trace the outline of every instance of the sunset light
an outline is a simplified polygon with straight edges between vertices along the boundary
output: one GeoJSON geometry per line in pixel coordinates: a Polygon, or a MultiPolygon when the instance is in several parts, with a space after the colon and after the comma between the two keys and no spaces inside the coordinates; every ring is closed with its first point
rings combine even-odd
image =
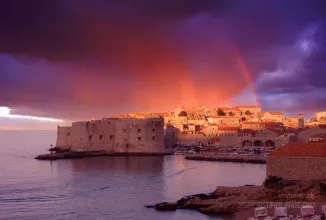
{"type": "Polygon", "coordinates": [[[51,118],[41,117],[34,116],[22,115],[11,114],[11,109],[8,107],[0,107],[0,118],[3,117],[5,118],[20,119],[35,120],[40,121],[57,122],[63,122],[63,120],[51,118]]]}

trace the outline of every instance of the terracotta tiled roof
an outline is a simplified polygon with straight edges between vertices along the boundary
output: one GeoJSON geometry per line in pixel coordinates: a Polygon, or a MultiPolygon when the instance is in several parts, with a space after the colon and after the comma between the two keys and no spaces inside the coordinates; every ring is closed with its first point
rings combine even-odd
{"type": "Polygon", "coordinates": [[[292,157],[325,157],[326,160],[326,142],[311,142],[307,143],[297,142],[293,142],[281,147],[274,151],[270,153],[270,156],[292,157]]]}
{"type": "Polygon", "coordinates": [[[215,137],[210,139],[209,140],[209,141],[220,142],[220,138],[215,137]]]}
{"type": "Polygon", "coordinates": [[[220,128],[219,129],[219,130],[232,131],[236,131],[240,129],[240,127],[222,127],[220,128]]]}
{"type": "Polygon", "coordinates": [[[311,136],[310,138],[326,138],[326,134],[324,133],[320,134],[316,134],[311,136]]]}
{"type": "Polygon", "coordinates": [[[326,129],[326,124],[319,124],[318,127],[322,129],[326,129]]]}
{"type": "Polygon", "coordinates": [[[269,128],[265,130],[269,130],[275,133],[279,136],[283,134],[284,134],[284,133],[278,130],[272,129],[273,128],[269,128]]]}
{"type": "Polygon", "coordinates": [[[252,124],[250,125],[265,125],[265,127],[279,127],[283,126],[283,124],[278,122],[248,122],[244,121],[246,122],[242,122],[242,124],[248,125],[252,124]]]}
{"type": "Polygon", "coordinates": [[[236,106],[236,108],[261,108],[258,106],[236,106]]]}
{"type": "Polygon", "coordinates": [[[240,119],[240,117],[236,116],[210,116],[207,118],[229,118],[240,119]]]}
{"type": "Polygon", "coordinates": [[[239,133],[256,133],[256,131],[252,129],[242,129],[237,132],[239,133]]]}
{"type": "Polygon", "coordinates": [[[283,116],[285,115],[281,112],[266,112],[269,113],[271,115],[276,115],[283,116]]]}

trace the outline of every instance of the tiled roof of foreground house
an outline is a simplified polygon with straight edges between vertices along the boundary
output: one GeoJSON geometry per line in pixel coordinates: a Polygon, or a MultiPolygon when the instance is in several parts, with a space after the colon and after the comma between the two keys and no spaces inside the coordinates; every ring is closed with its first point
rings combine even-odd
{"type": "Polygon", "coordinates": [[[326,133],[319,133],[321,134],[316,134],[311,136],[310,138],[326,138],[326,133]]]}
{"type": "Polygon", "coordinates": [[[293,142],[279,148],[271,153],[270,152],[270,156],[295,157],[325,157],[326,159],[326,142],[311,142],[307,143],[299,142],[293,142]]]}

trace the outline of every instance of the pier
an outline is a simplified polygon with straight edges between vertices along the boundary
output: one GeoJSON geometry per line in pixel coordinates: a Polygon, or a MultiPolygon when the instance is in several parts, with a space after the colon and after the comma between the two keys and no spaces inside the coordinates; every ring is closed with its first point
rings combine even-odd
{"type": "Polygon", "coordinates": [[[230,162],[249,163],[266,164],[266,157],[262,155],[240,155],[220,154],[215,155],[211,154],[196,154],[194,155],[187,155],[184,159],[191,160],[212,161],[230,162]]]}

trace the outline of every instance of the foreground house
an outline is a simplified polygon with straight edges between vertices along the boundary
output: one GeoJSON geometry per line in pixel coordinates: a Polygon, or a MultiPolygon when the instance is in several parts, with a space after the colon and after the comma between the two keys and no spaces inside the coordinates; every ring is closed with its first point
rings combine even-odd
{"type": "Polygon", "coordinates": [[[315,142],[307,143],[297,142],[293,142],[279,148],[270,154],[267,158],[266,173],[267,177],[270,176],[277,176],[287,180],[318,180],[326,178],[326,142],[315,142]]]}

